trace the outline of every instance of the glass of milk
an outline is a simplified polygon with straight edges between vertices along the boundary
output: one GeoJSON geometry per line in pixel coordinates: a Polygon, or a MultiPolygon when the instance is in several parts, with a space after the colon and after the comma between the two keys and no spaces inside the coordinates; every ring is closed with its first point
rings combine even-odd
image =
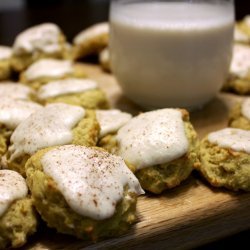
{"type": "Polygon", "coordinates": [[[123,90],[124,94],[136,103],[147,109],[151,109],[167,107],[181,107],[191,110],[200,108],[217,94],[227,76],[230,64],[232,48],[234,23],[234,5],[233,0],[164,0],[160,1],[146,0],[113,0],[111,5],[110,18],[111,31],[110,40],[111,64],[112,70],[123,90]]]}

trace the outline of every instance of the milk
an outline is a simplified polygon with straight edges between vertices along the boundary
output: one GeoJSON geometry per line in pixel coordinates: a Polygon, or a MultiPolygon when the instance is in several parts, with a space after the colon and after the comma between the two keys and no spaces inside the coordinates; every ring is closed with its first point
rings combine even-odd
{"type": "Polygon", "coordinates": [[[110,44],[112,69],[125,94],[134,101],[148,109],[162,107],[183,107],[193,109],[201,106],[215,96],[222,85],[228,73],[231,57],[233,35],[234,13],[233,4],[224,2],[215,4],[208,3],[160,2],[128,3],[127,0],[122,3],[113,3],[110,16],[111,32],[110,44]]]}

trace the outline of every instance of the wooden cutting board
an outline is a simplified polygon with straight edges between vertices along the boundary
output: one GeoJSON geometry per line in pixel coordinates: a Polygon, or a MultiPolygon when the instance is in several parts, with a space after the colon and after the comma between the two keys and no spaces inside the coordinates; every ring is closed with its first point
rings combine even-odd
{"type": "MultiPolygon", "coordinates": [[[[178,187],[174,189],[170,190],[159,196],[147,195],[138,198],[138,222],[129,230],[127,234],[121,237],[102,241],[94,244],[90,242],[82,241],[69,236],[58,234],[53,230],[49,229],[42,225],[39,232],[29,240],[29,243],[22,249],[66,249],[120,249],[185,249],[195,247],[250,228],[250,193],[236,193],[210,187],[195,171],[192,176],[178,187]]],[[[191,120],[201,139],[207,133],[227,126],[228,111],[235,103],[242,98],[231,94],[219,94],[217,97],[201,110],[191,113],[191,120]]],[[[104,73],[99,67],[85,64],[81,64],[80,67],[92,78],[97,80],[102,88],[106,93],[111,102],[112,107],[118,108],[136,114],[142,110],[123,96],[120,88],[112,75],[104,73]]]]}

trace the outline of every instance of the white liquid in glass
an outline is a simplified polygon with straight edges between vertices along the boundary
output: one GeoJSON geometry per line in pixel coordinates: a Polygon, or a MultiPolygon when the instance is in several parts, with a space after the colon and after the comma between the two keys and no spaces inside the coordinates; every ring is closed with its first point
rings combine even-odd
{"type": "Polygon", "coordinates": [[[233,4],[225,2],[216,4],[187,2],[145,2],[143,3],[114,3],[111,8],[110,22],[111,26],[111,38],[110,44],[112,69],[122,87],[125,94],[137,103],[149,109],[161,107],[174,107],[197,108],[210,100],[220,89],[228,73],[231,58],[234,18],[233,4]]]}

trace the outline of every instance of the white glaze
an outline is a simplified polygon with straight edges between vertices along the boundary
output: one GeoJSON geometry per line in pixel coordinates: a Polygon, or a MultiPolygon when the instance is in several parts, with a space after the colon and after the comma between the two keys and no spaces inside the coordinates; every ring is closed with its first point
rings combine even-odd
{"type": "Polygon", "coordinates": [[[0,98],[5,97],[11,98],[14,99],[21,99],[25,100],[30,99],[30,96],[33,92],[33,90],[27,86],[12,82],[1,82],[0,87],[0,98]]]}
{"type": "Polygon", "coordinates": [[[42,77],[62,77],[73,73],[73,65],[71,61],[64,60],[50,59],[41,59],[33,64],[25,71],[25,75],[28,81],[29,80],[35,80],[42,77]]]}
{"type": "Polygon", "coordinates": [[[233,50],[233,57],[231,63],[230,72],[235,75],[241,77],[245,77],[248,73],[250,69],[250,47],[245,45],[235,44],[233,50]]]}
{"type": "Polygon", "coordinates": [[[94,80],[88,79],[67,78],[62,80],[54,81],[48,83],[40,88],[38,92],[38,98],[42,100],[45,99],[57,96],[66,94],[79,93],[94,89],[95,89],[99,86],[97,84],[94,80]]]}
{"type": "Polygon", "coordinates": [[[124,126],[118,131],[117,139],[119,147],[119,155],[139,169],[169,162],[183,156],[188,150],[188,141],[185,134],[184,125],[182,118],[182,113],[176,109],[162,109],[141,114],[138,116],[133,118],[124,126]]]}
{"type": "Polygon", "coordinates": [[[36,103],[30,101],[20,100],[10,98],[6,97],[0,97],[0,123],[5,125],[8,129],[14,130],[21,122],[28,118],[31,114],[40,110],[44,107],[36,103]]]}
{"type": "Polygon", "coordinates": [[[242,130],[243,129],[230,128],[226,128],[224,129],[210,133],[208,136],[208,141],[211,143],[217,144],[219,146],[223,148],[229,148],[235,151],[242,151],[248,153],[250,153],[250,131],[242,130]]]}
{"type": "Polygon", "coordinates": [[[11,137],[11,141],[12,145],[8,148],[11,154],[11,160],[24,154],[33,155],[37,150],[45,148],[51,146],[69,144],[72,142],[73,137],[72,132],[72,128],[83,118],[85,114],[85,110],[81,107],[60,103],[48,105],[44,108],[37,112],[33,114],[18,126],[14,132],[11,137]]]}
{"type": "Polygon", "coordinates": [[[12,203],[16,200],[21,199],[26,197],[28,193],[28,189],[25,180],[21,175],[14,171],[8,170],[0,170],[0,191],[1,189],[0,196],[0,218],[5,213],[12,203]]]}
{"type": "Polygon", "coordinates": [[[246,117],[249,121],[250,119],[250,98],[246,98],[242,103],[241,108],[241,112],[244,117],[246,117]]]}
{"type": "Polygon", "coordinates": [[[51,177],[56,183],[58,188],[71,208],[73,210],[80,215],[89,217],[97,220],[101,220],[109,218],[114,214],[117,204],[123,197],[124,187],[128,184],[129,191],[139,195],[144,193],[138,181],[131,171],[128,168],[122,158],[97,149],[73,145],[67,145],[59,147],[48,152],[42,157],[41,162],[45,173],[51,177]]]}
{"type": "Polygon", "coordinates": [[[12,55],[12,49],[10,47],[4,46],[0,46],[0,60],[3,60],[10,59],[10,58],[12,55]]]}
{"type": "Polygon", "coordinates": [[[81,44],[81,43],[90,41],[93,39],[94,39],[99,36],[104,35],[109,33],[109,24],[105,22],[106,23],[99,23],[88,28],[89,29],[84,30],[77,35],[73,40],[74,44],[81,44]]]}
{"type": "Polygon", "coordinates": [[[30,28],[24,31],[17,36],[15,40],[13,48],[15,54],[28,53],[32,53],[36,51],[37,51],[50,54],[53,53],[60,51],[61,47],[59,43],[60,30],[58,26],[52,23],[43,23],[45,24],[38,25],[30,28]]]}
{"type": "Polygon", "coordinates": [[[119,111],[121,110],[117,110],[113,109],[115,110],[96,110],[96,116],[98,121],[100,125],[100,137],[102,137],[108,134],[117,132],[120,128],[128,122],[132,117],[132,115],[128,113],[124,112],[119,111]]]}

